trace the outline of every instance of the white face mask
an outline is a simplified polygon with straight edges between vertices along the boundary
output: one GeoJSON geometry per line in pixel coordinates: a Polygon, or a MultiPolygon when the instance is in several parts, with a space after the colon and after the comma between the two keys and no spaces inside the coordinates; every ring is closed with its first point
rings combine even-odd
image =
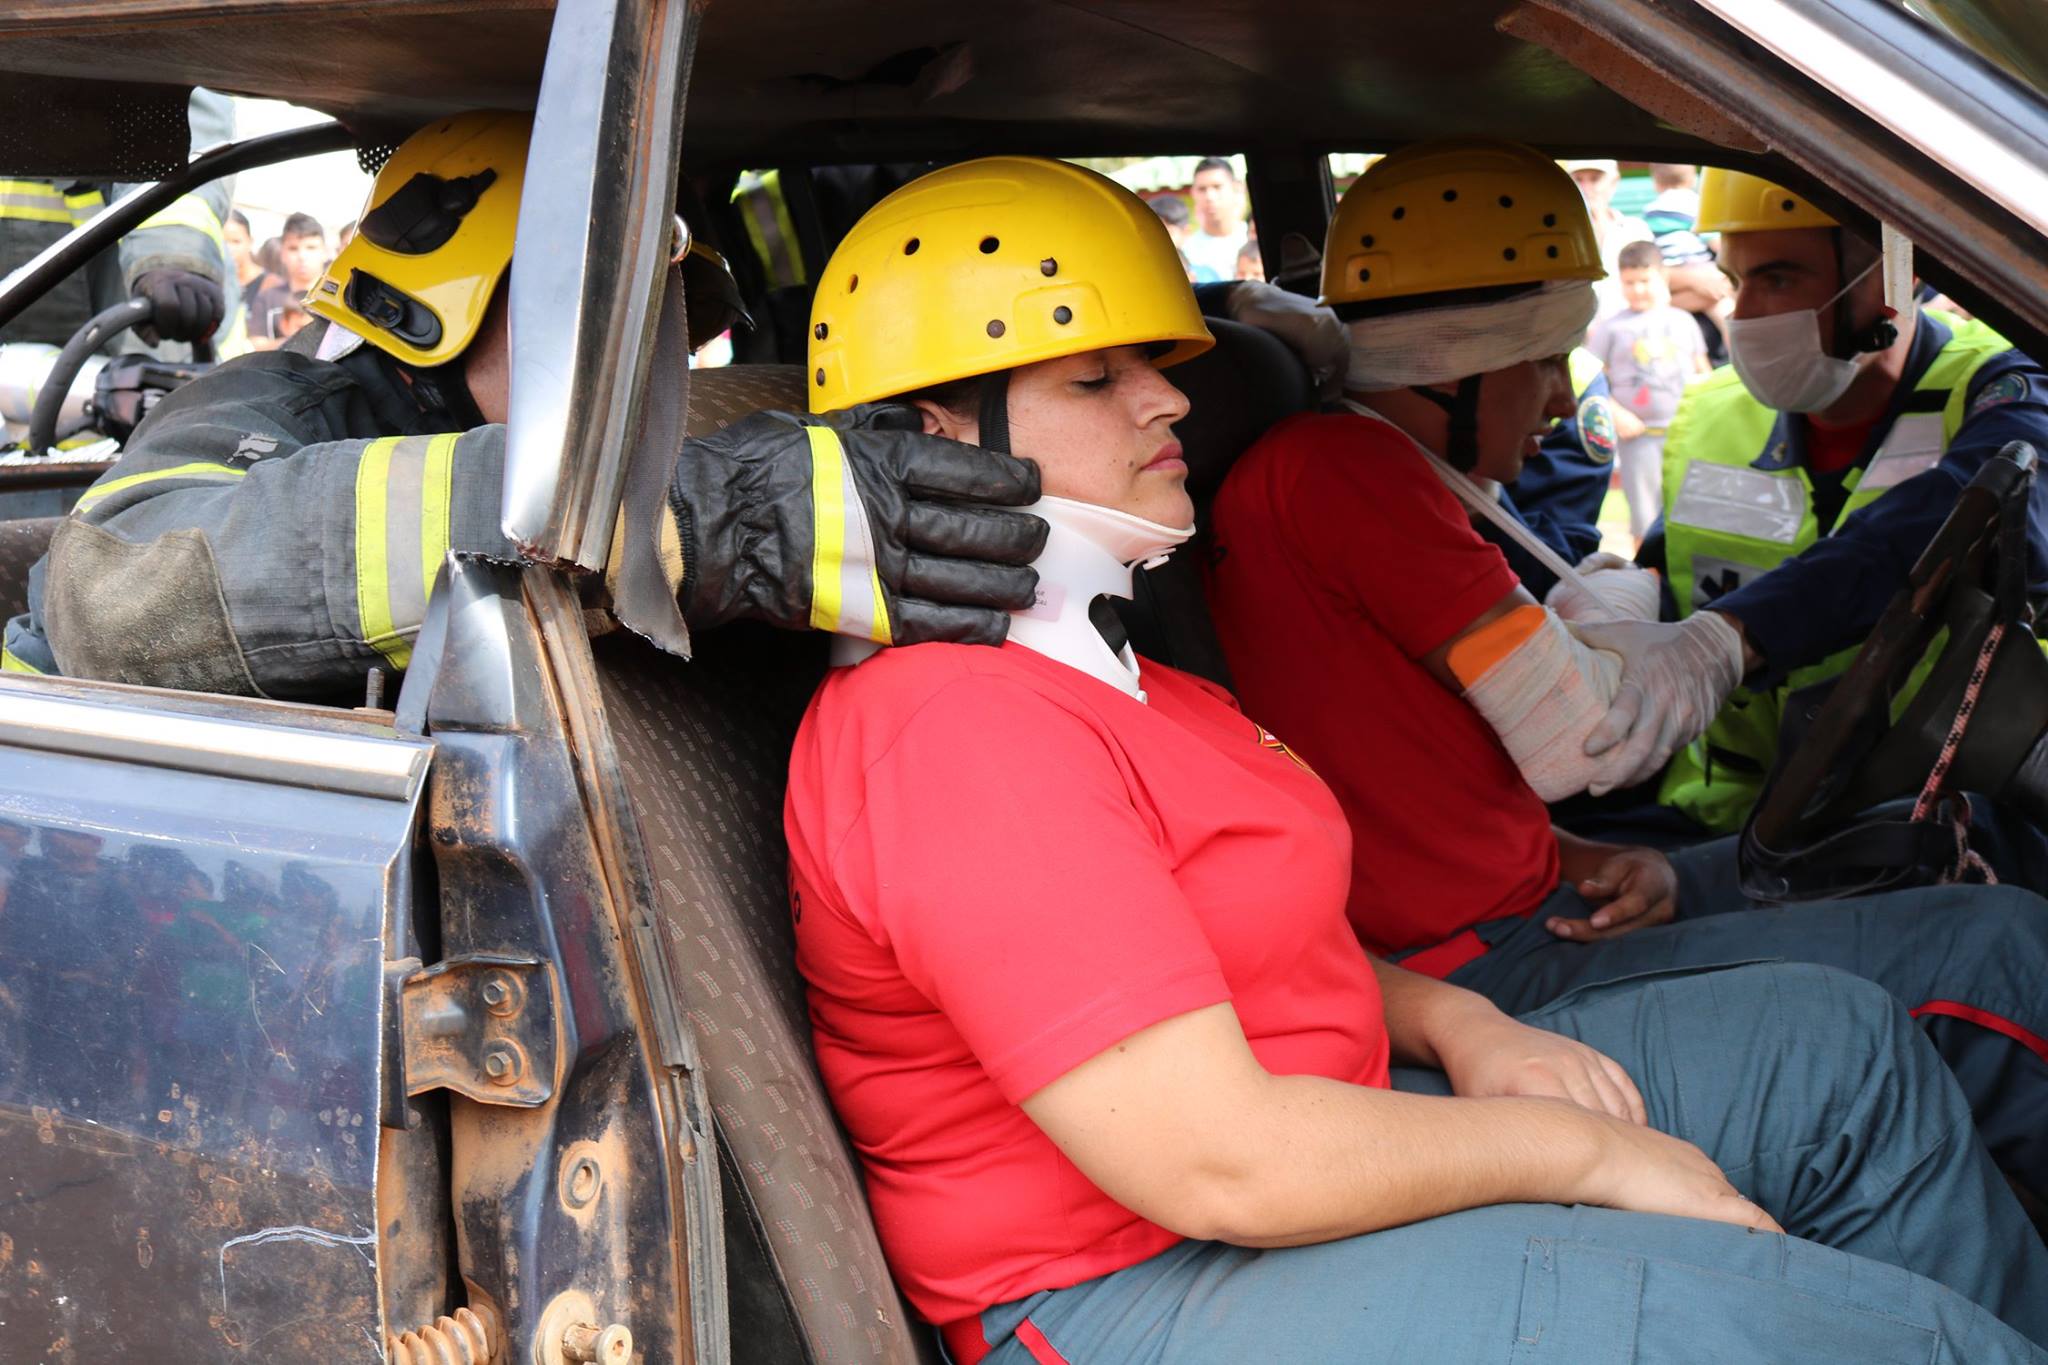
{"type": "Polygon", "coordinates": [[[1726,336],[1731,362],[1749,393],[1767,406],[1780,412],[1811,413],[1825,410],[1839,400],[1856,377],[1860,367],[1857,358],[1839,359],[1827,354],[1820,343],[1819,310],[1830,307],[1876,267],[1875,262],[1818,307],[1756,318],[1733,318],[1726,323],[1726,336]]]}

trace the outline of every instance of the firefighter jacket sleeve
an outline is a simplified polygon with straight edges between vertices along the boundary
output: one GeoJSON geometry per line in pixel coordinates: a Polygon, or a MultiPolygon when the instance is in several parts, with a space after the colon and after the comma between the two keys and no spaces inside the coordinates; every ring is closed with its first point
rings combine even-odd
{"type": "MultiPolygon", "coordinates": [[[[121,295],[150,297],[159,309],[155,324],[136,328],[137,335],[152,348],[161,340],[192,341],[213,334],[238,294],[228,262],[222,228],[232,202],[233,179],[215,180],[171,202],[123,238],[118,249],[121,295]]],[[[234,138],[233,106],[227,96],[197,88],[189,100],[192,154],[234,138]]],[[[113,187],[116,200],[140,187],[124,184],[113,187]]]]}
{"type": "MultiPolygon", "coordinates": [[[[120,241],[121,278],[124,289],[131,294],[142,276],[153,271],[182,271],[222,285],[229,277],[222,227],[232,202],[233,179],[215,180],[176,200],[145,221],[120,241]]],[[[201,89],[193,91],[189,107],[193,153],[232,139],[234,130],[232,106],[227,96],[201,89]]],[[[115,186],[114,199],[124,196],[140,186],[125,184],[115,186]]]]}
{"type": "Polygon", "coordinates": [[[58,670],[67,675],[198,690],[329,701],[359,694],[370,669],[404,670],[436,575],[449,550],[512,560],[514,551],[498,529],[504,428],[378,436],[368,397],[347,370],[293,349],[244,357],[167,397],[138,430],[119,463],[86,492],[53,539],[32,613],[58,670]]]}
{"type": "MultiPolygon", "coordinates": [[[[1834,532],[1774,570],[1727,594],[1714,607],[1742,621],[1748,642],[1764,656],[1764,670],[1751,678],[1751,686],[1777,683],[1789,672],[1816,663],[1866,637],[1915,562],[1954,507],[1959,494],[1981,465],[2012,440],[2026,441],[2048,455],[2048,373],[2022,353],[2013,352],[1983,366],[1972,380],[1966,415],[1938,465],[1893,488],[1874,503],[1848,516],[1834,532]],[[1813,611],[1813,603],[1828,603],[1828,611],[1813,611]]],[[[2037,476],[2031,492],[2027,579],[2031,595],[2048,591],[2048,480],[2037,476]]]]}

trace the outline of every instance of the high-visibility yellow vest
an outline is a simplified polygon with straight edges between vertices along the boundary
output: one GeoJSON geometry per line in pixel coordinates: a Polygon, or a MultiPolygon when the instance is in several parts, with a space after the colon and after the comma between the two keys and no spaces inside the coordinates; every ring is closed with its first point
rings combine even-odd
{"type": "MultiPolygon", "coordinates": [[[[1913,387],[1905,406],[1865,465],[1844,476],[1848,495],[1832,526],[1824,533],[1812,508],[1814,486],[1805,467],[1790,462],[1778,414],[1750,395],[1730,366],[1689,387],[1670,426],[1663,454],[1666,573],[1680,616],[1688,615],[1809,548],[1889,490],[1938,464],[1965,417],[1969,381],[1984,362],[2010,349],[2010,343],[1984,324],[1930,313],[1954,334],[1913,387]]],[[[1721,834],[1741,829],[1775,762],[1780,719],[1788,693],[1842,673],[1856,655],[1856,645],[1791,673],[1782,685],[1759,693],[1739,688],[1702,737],[1673,756],[1658,797],[1721,834]]],[[[1899,700],[1916,690],[1929,665],[1924,660],[1899,700]]]]}

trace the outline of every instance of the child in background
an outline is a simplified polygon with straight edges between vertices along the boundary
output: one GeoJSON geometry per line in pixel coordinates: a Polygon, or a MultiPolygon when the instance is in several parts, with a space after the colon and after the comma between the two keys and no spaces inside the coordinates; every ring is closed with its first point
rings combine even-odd
{"type": "Polygon", "coordinates": [[[1264,282],[1265,277],[1262,253],[1257,238],[1250,238],[1239,250],[1236,261],[1235,279],[1239,281],[1264,282]]]}
{"type": "Polygon", "coordinates": [[[1671,304],[1659,247],[1653,242],[1631,242],[1621,250],[1617,274],[1626,308],[1594,325],[1587,347],[1604,365],[1614,400],[1621,484],[1629,509],[1631,533],[1639,543],[1661,510],[1661,460],[1665,433],[1689,379],[1710,369],[1700,331],[1690,314],[1671,304]]]}

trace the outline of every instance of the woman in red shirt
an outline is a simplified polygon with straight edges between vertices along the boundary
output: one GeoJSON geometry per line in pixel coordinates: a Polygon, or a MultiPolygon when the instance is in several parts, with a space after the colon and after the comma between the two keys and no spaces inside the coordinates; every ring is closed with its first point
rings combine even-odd
{"type": "MultiPolygon", "coordinates": [[[[1341,808],[1320,780],[1218,688],[1131,654],[1098,596],[1129,592],[1129,565],[1166,554],[1193,529],[1174,425],[1188,405],[1160,370],[1210,344],[1165,230],[1140,201],[1096,174],[1050,161],[998,157],[937,171],[877,204],[839,247],[816,293],[810,368],[817,411],[885,399],[913,402],[928,432],[1037,460],[1051,529],[1038,598],[1000,650],[937,643],[885,651],[827,678],[797,735],[786,808],[798,945],[821,1073],[862,1159],[878,1229],[898,1282],[961,1362],[1448,1359],[1944,1358],[2044,1360],[2022,1334],[2048,1338],[2048,1258],[1980,1150],[1954,1085],[1900,1008],[1872,985],[1818,968],[1766,965],[1601,987],[1517,1022],[1475,995],[1370,959],[1345,919],[1352,844],[1341,808]]],[[[888,640],[887,606],[860,573],[843,575],[841,616],[888,640]]],[[[839,486],[829,425],[812,429],[821,499],[839,486]]],[[[865,543],[856,505],[846,543],[865,543]]]]}

